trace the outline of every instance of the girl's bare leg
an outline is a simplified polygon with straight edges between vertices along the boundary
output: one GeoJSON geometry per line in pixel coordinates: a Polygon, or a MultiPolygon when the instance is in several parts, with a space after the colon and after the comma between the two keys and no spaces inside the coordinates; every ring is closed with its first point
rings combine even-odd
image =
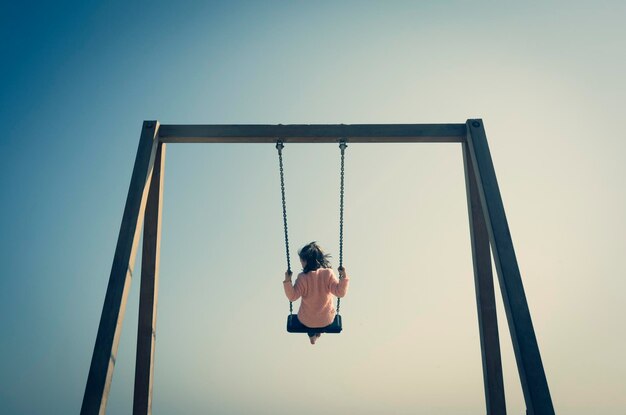
{"type": "Polygon", "coordinates": [[[320,337],[322,333],[317,333],[313,336],[309,336],[310,342],[313,346],[320,337]]]}

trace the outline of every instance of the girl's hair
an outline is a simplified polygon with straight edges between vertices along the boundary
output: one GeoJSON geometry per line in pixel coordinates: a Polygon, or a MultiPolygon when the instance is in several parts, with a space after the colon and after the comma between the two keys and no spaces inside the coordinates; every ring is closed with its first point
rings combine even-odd
{"type": "Polygon", "coordinates": [[[319,245],[314,241],[302,247],[298,253],[299,257],[306,262],[303,272],[305,273],[322,268],[330,268],[331,266],[330,261],[329,263],[330,254],[325,254],[319,245]]]}

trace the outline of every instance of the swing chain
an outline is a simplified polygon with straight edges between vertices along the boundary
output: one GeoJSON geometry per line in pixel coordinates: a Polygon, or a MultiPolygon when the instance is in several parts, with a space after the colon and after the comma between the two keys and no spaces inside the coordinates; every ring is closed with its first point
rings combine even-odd
{"type": "MultiPolygon", "coordinates": [[[[347,142],[345,138],[341,138],[339,143],[339,147],[341,151],[340,178],[340,204],[339,237],[339,268],[343,268],[343,225],[344,203],[344,168],[345,150],[347,147],[347,142]]],[[[340,307],[340,299],[338,296],[337,301],[337,307],[336,311],[339,315],[340,307]]],[[[339,278],[341,279],[341,275],[339,278]]]]}
{"type": "MultiPolygon", "coordinates": [[[[277,139],[276,148],[278,152],[281,187],[282,206],[285,244],[287,263],[287,269],[290,274],[291,272],[289,247],[285,192],[284,177],[284,171],[282,153],[284,147],[284,143],[282,139],[277,139]]],[[[340,227],[339,238],[339,268],[343,268],[343,226],[344,204],[344,176],[345,154],[345,150],[347,147],[347,140],[343,137],[338,144],[341,151],[340,178],[340,219],[339,223],[340,227]]],[[[340,307],[340,298],[337,298],[337,306],[336,311],[339,315],[340,307]]],[[[290,301],[290,315],[293,314],[293,305],[290,301]]]]}
{"type": "MultiPolygon", "coordinates": [[[[278,139],[276,144],[276,148],[278,152],[279,160],[279,166],[281,187],[282,205],[283,216],[284,232],[285,245],[287,262],[287,270],[291,275],[290,256],[289,250],[288,229],[287,221],[286,204],[285,190],[284,179],[284,173],[282,153],[282,149],[284,148],[284,144],[282,139],[278,139]]],[[[290,311],[290,315],[293,314],[293,305],[291,300],[289,304],[290,311]]]]}

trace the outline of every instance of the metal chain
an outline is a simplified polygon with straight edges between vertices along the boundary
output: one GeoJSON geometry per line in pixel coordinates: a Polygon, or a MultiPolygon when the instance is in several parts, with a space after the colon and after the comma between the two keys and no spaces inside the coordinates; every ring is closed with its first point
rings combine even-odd
{"type": "MultiPolygon", "coordinates": [[[[287,263],[287,271],[291,273],[290,259],[287,221],[286,204],[283,163],[282,152],[284,145],[282,140],[277,140],[276,147],[278,151],[279,161],[279,166],[281,187],[282,205],[283,217],[285,246],[287,263]]],[[[293,306],[291,300],[289,304],[290,310],[290,316],[293,312],[293,306]]]]}
{"type": "MultiPolygon", "coordinates": [[[[276,144],[279,157],[279,166],[281,186],[281,190],[283,217],[284,234],[288,273],[291,272],[289,248],[288,231],[286,208],[286,203],[284,179],[284,172],[282,155],[282,151],[284,145],[282,140],[278,140],[276,144]]],[[[343,224],[344,202],[344,176],[345,154],[345,150],[347,147],[346,139],[342,139],[339,145],[341,152],[340,179],[340,206],[339,253],[339,267],[343,267],[343,224]]],[[[337,298],[337,314],[340,310],[340,298],[337,298]]],[[[293,305],[290,301],[290,314],[293,314],[293,305]]]]}
{"type": "MultiPolygon", "coordinates": [[[[341,139],[339,145],[341,152],[340,179],[340,210],[339,233],[339,268],[343,268],[343,224],[344,202],[344,167],[345,149],[347,148],[347,144],[345,139],[341,139]]],[[[337,309],[336,307],[337,314],[339,314],[340,308],[340,299],[338,296],[337,301],[337,309]]]]}

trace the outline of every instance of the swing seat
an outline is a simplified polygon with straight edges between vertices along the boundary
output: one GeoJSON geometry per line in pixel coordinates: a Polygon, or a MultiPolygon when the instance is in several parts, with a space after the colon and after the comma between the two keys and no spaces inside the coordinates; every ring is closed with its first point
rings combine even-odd
{"type": "Polygon", "coordinates": [[[327,326],[318,328],[311,328],[304,325],[298,319],[296,314],[289,314],[287,321],[287,331],[290,333],[340,333],[342,330],[342,322],[341,315],[337,314],[331,324],[327,326]]]}

